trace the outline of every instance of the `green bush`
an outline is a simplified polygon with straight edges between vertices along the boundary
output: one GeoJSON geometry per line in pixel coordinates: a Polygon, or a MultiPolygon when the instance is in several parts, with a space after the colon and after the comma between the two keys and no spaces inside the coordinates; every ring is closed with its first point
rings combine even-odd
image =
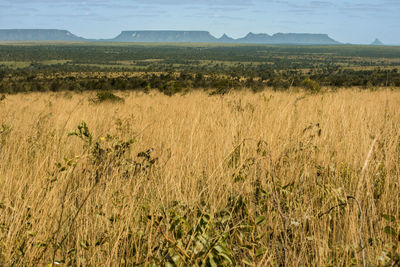
{"type": "Polygon", "coordinates": [[[114,94],[110,91],[98,91],[95,98],[91,99],[90,100],[95,103],[108,102],[124,102],[124,98],[118,96],[114,94]]]}
{"type": "Polygon", "coordinates": [[[177,93],[179,93],[183,91],[183,88],[181,83],[177,81],[168,81],[165,86],[165,88],[161,91],[166,95],[171,96],[177,93]]]}
{"type": "Polygon", "coordinates": [[[320,86],[319,82],[312,80],[309,78],[305,78],[307,79],[303,80],[302,85],[305,89],[311,91],[313,93],[319,93],[321,89],[321,84],[320,86]]]}

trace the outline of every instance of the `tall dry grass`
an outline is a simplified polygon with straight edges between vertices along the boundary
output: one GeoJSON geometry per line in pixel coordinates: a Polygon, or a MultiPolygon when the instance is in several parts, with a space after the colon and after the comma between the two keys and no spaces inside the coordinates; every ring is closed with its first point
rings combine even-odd
{"type": "Polygon", "coordinates": [[[304,95],[300,93],[234,93],[223,96],[210,96],[200,93],[169,97],[155,93],[147,95],[126,93],[124,103],[91,104],[89,94],[24,94],[8,96],[0,104],[0,265],[29,266],[55,263],[66,266],[166,265],[173,262],[184,265],[204,265],[305,266],[335,266],[362,265],[362,253],[368,266],[394,264],[400,219],[400,91],[363,92],[354,90],[316,95],[304,95]],[[84,120],[93,137],[92,144],[75,136],[68,136],[84,120]],[[359,201],[363,215],[360,221],[357,203],[352,197],[359,201]],[[364,248],[360,247],[359,228],[364,248]],[[131,139],[136,141],[132,144],[122,144],[131,139]]]}

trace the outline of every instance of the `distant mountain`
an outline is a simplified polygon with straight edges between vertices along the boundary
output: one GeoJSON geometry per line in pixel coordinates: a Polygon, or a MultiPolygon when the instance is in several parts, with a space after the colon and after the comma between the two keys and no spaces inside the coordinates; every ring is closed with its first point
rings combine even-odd
{"type": "Polygon", "coordinates": [[[0,29],[0,41],[84,41],[85,39],[77,36],[65,30],[47,29],[6,29],[4,30],[0,29]]]}
{"type": "Polygon", "coordinates": [[[123,31],[120,35],[109,41],[124,42],[215,42],[218,40],[207,31],[123,31]]]}
{"type": "Polygon", "coordinates": [[[237,39],[237,42],[242,43],[249,43],[272,44],[292,44],[313,45],[311,44],[318,45],[329,45],[340,44],[340,43],[331,38],[326,34],[319,34],[297,33],[278,33],[273,35],[263,34],[264,33],[259,34],[249,33],[243,38],[237,39]]]}
{"type": "Polygon", "coordinates": [[[234,39],[225,34],[219,38],[214,37],[207,31],[123,31],[116,37],[112,39],[103,39],[91,40],[79,37],[66,30],[46,29],[16,29],[14,30],[0,30],[0,41],[79,41],[134,42],[174,42],[181,43],[185,42],[192,43],[236,43],[259,44],[288,44],[311,45],[332,45],[340,43],[330,38],[327,34],[289,33],[279,33],[272,35],[261,33],[256,34],[250,32],[244,38],[234,39]]]}
{"type": "Polygon", "coordinates": [[[276,44],[292,44],[315,45],[328,45],[341,44],[335,40],[331,38],[326,34],[319,34],[299,33],[277,33],[272,36],[272,38],[271,43],[276,44]]]}
{"type": "Polygon", "coordinates": [[[376,46],[381,46],[385,44],[383,43],[382,43],[377,37],[374,42],[371,43],[371,45],[376,46]]]}
{"type": "Polygon", "coordinates": [[[256,34],[252,33],[247,34],[244,38],[234,39],[224,34],[219,40],[206,31],[123,31],[120,35],[108,41],[121,42],[184,42],[213,43],[217,42],[222,43],[238,43],[261,44],[305,44],[309,45],[313,44],[322,45],[326,45],[341,44],[333,39],[326,34],[306,34],[284,33],[278,33],[271,36],[267,34],[263,33],[256,34]]]}
{"type": "Polygon", "coordinates": [[[221,36],[218,40],[218,42],[223,43],[231,43],[235,42],[235,39],[232,38],[225,34],[222,35],[224,36],[221,36]]]}
{"type": "Polygon", "coordinates": [[[271,43],[272,39],[272,36],[269,35],[264,33],[256,34],[249,32],[245,37],[237,39],[236,42],[239,43],[246,43],[263,44],[267,44],[271,43]]]}

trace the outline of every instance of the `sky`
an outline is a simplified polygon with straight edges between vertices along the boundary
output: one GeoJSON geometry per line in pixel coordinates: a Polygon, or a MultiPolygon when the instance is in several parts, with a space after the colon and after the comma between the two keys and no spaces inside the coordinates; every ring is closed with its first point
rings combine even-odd
{"type": "Polygon", "coordinates": [[[290,33],[325,33],[337,40],[344,43],[367,44],[378,38],[386,44],[400,44],[400,0],[333,0],[321,1],[299,0],[113,0],[0,0],[0,29],[64,29],[84,38],[112,38],[116,36],[123,30],[206,30],[218,38],[224,33],[234,38],[244,37],[248,32],[273,34],[279,32],[290,33]]]}

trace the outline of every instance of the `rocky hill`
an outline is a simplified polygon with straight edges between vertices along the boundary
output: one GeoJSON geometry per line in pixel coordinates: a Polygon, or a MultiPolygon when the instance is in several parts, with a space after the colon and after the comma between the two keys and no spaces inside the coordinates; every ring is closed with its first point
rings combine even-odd
{"type": "Polygon", "coordinates": [[[232,38],[225,34],[223,34],[218,40],[218,42],[223,43],[232,43],[236,41],[236,40],[232,38]]]}
{"type": "Polygon", "coordinates": [[[371,45],[376,46],[381,46],[385,44],[383,43],[382,43],[377,37],[374,42],[371,43],[371,45]]]}

